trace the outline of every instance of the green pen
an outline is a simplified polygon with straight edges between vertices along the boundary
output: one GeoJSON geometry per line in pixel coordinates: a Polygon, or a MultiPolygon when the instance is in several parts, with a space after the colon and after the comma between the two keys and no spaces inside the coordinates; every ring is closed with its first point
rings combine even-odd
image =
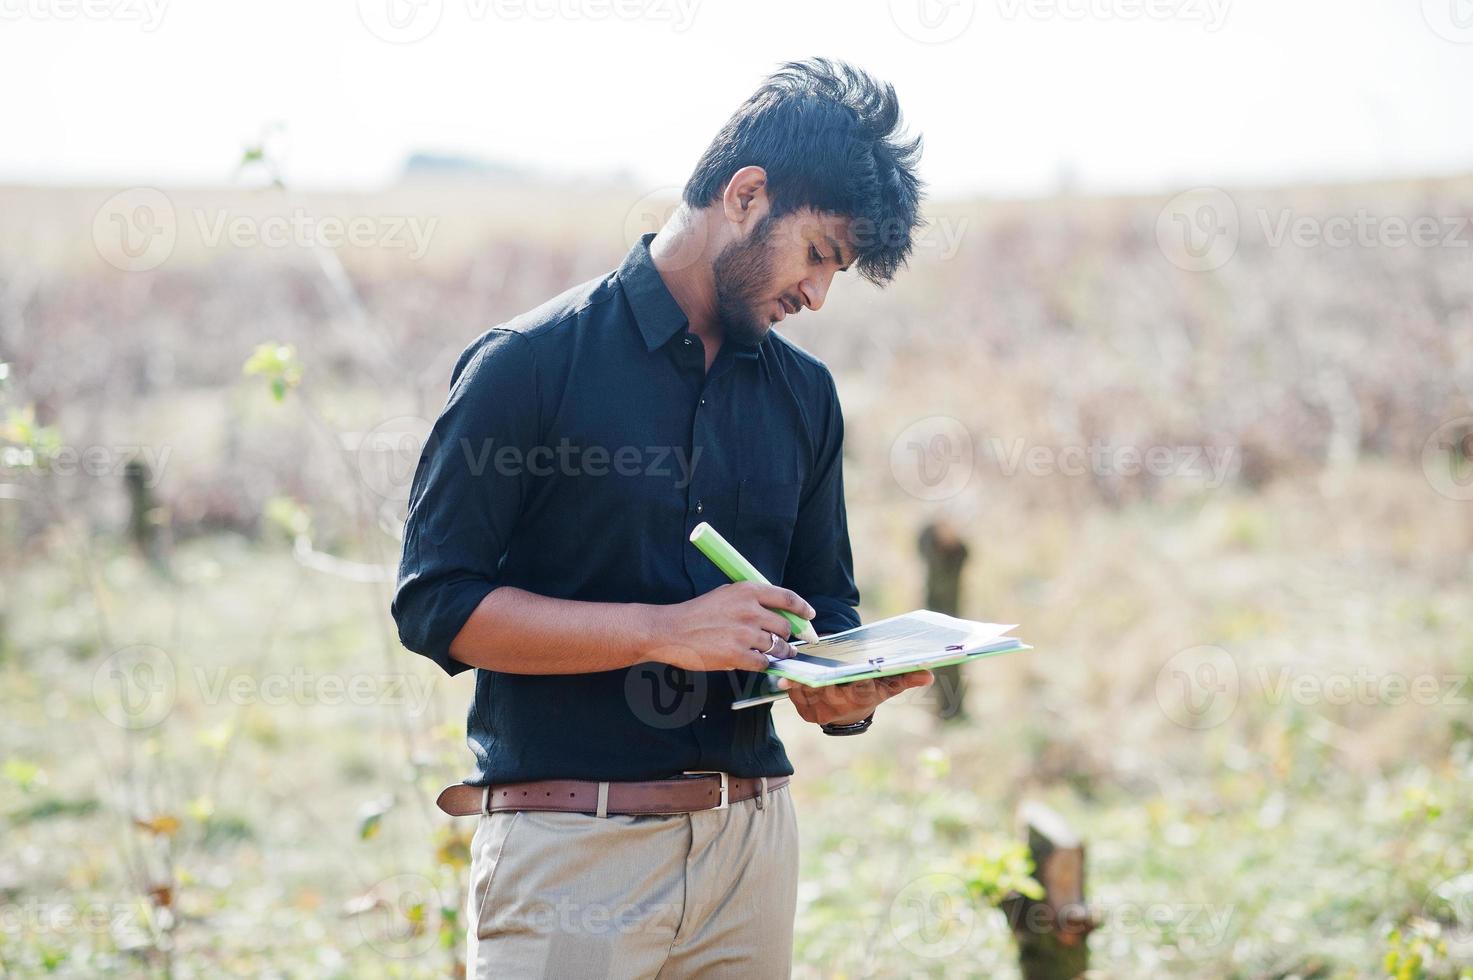
{"type": "MultiPolygon", "coordinates": [[[[689,540],[733,582],[755,582],[770,586],[768,579],[713,528],[707,522],[701,522],[691,532],[689,540]]],[[[810,642],[816,641],[818,637],[810,622],[786,610],[776,610],[791,623],[795,638],[810,642]]]]}

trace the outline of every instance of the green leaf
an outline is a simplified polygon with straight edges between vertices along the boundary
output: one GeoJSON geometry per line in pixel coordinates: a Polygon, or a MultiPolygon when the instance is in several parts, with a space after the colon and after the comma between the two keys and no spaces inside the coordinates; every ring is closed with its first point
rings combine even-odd
{"type": "Polygon", "coordinates": [[[311,517],[303,505],[288,497],[277,496],[267,500],[264,509],[264,515],[269,523],[279,528],[291,539],[310,534],[311,528],[311,517]]]}
{"type": "Polygon", "coordinates": [[[247,376],[259,376],[267,381],[273,396],[278,402],[283,400],[288,390],[299,385],[304,370],[293,345],[269,342],[258,345],[243,365],[243,374],[247,376]]]}
{"type": "Polygon", "coordinates": [[[382,819],[384,814],[379,812],[366,815],[360,822],[359,829],[359,836],[361,840],[369,840],[376,837],[381,827],[382,819]]]}
{"type": "Polygon", "coordinates": [[[395,799],[391,796],[387,796],[377,800],[368,802],[360,811],[359,836],[361,840],[369,840],[375,837],[380,831],[383,818],[395,805],[395,799]]]}
{"type": "Polygon", "coordinates": [[[997,905],[1010,894],[1019,894],[1035,900],[1044,899],[1044,889],[1032,876],[1035,867],[1025,843],[990,836],[983,841],[981,847],[965,857],[963,878],[970,892],[974,897],[991,905],[997,905]]]}
{"type": "Polygon", "coordinates": [[[21,759],[13,757],[7,759],[0,768],[0,773],[6,780],[15,784],[24,792],[29,793],[38,786],[45,784],[45,777],[43,772],[37,764],[21,759]]]}

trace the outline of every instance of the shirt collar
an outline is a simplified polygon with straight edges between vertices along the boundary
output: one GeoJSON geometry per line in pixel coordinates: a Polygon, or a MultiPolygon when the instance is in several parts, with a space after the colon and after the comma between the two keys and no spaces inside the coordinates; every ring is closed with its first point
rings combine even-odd
{"type": "Polygon", "coordinates": [[[649,251],[650,242],[656,236],[652,233],[643,236],[635,243],[619,268],[617,274],[648,350],[653,351],[662,346],[687,326],[688,321],[655,267],[649,251]]]}
{"type": "MultiPolygon", "coordinates": [[[[655,233],[648,233],[636,242],[616,272],[648,350],[653,351],[663,346],[688,327],[688,319],[668,289],[653,262],[649,248],[655,233]]],[[[757,359],[759,346],[731,343],[732,355],[746,359],[757,359]]]]}

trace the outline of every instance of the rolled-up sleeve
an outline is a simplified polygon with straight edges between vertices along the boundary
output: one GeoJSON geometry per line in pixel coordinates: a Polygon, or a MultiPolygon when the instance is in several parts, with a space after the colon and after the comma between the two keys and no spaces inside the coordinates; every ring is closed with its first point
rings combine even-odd
{"type": "Polygon", "coordinates": [[[857,609],[860,599],[854,578],[842,476],[844,426],[838,395],[830,374],[825,369],[827,403],[818,415],[816,462],[802,493],[783,583],[808,601],[818,613],[812,625],[823,636],[861,625],[857,609]]]}
{"type": "Polygon", "coordinates": [[[412,482],[401,562],[391,608],[403,646],[432,660],[453,676],[469,667],[450,656],[450,645],[480,601],[497,586],[498,569],[528,492],[527,453],[540,442],[539,408],[535,362],[529,339],[513,330],[493,329],[464,353],[455,369],[447,402],[426,442],[412,482]]]}

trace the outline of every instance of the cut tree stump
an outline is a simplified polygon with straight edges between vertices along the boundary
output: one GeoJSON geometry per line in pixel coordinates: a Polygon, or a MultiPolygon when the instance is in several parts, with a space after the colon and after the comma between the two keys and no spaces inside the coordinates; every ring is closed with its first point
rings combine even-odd
{"type": "Polygon", "coordinates": [[[1042,885],[1046,896],[1040,902],[1017,894],[1005,899],[1002,906],[1019,947],[1020,966],[1024,980],[1075,980],[1088,970],[1088,935],[1096,924],[1084,901],[1085,845],[1058,813],[1040,803],[1026,802],[1019,809],[1018,818],[1027,835],[1028,846],[1035,865],[1034,878],[1042,885]]]}
{"type": "Polygon", "coordinates": [[[152,473],[146,463],[140,459],[131,459],[126,463],[123,476],[129,502],[129,536],[142,555],[155,570],[163,574],[168,572],[167,550],[163,535],[164,511],[155,500],[151,488],[152,473]]]}
{"type": "MultiPolygon", "coordinates": [[[[943,518],[926,525],[918,537],[918,549],[926,565],[926,608],[952,616],[959,616],[961,574],[968,557],[968,549],[950,522],[943,518]]],[[[964,717],[964,689],[960,665],[939,667],[935,671],[936,714],[944,721],[959,720],[964,717]]]]}

